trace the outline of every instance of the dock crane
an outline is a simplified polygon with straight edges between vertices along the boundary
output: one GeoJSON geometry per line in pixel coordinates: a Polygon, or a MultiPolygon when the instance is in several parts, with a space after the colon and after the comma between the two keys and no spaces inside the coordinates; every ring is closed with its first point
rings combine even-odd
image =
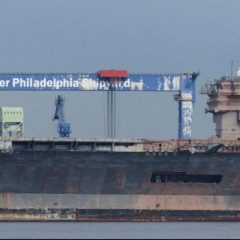
{"type": "Polygon", "coordinates": [[[71,132],[70,127],[70,123],[65,122],[64,115],[64,111],[63,106],[64,108],[64,98],[60,95],[58,95],[55,101],[56,109],[55,108],[55,113],[53,118],[53,122],[54,120],[58,120],[58,124],[57,129],[58,132],[60,137],[69,137],[71,132]]]}
{"type": "MultiPolygon", "coordinates": [[[[160,73],[130,73],[126,70],[117,70],[112,69],[108,70],[102,70],[92,73],[0,73],[0,91],[108,91],[108,125],[109,129],[108,133],[111,138],[114,138],[115,132],[114,128],[115,120],[115,109],[114,91],[127,91],[129,92],[134,91],[145,91],[172,92],[176,101],[178,102],[178,139],[183,140],[187,140],[191,139],[192,131],[192,127],[193,105],[195,101],[196,82],[199,72],[177,73],[170,73],[166,74],[160,73]]],[[[63,115],[63,102],[59,97],[56,109],[56,119],[60,120],[58,128],[60,136],[68,137],[70,133],[70,125],[65,123],[63,115]]]]}

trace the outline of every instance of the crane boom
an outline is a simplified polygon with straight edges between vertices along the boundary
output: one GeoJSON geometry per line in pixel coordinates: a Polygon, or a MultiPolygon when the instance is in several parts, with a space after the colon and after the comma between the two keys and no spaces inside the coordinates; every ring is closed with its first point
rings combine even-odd
{"type": "Polygon", "coordinates": [[[57,129],[60,137],[69,137],[71,132],[70,127],[70,123],[65,122],[64,113],[63,106],[64,108],[64,98],[60,95],[58,95],[55,101],[56,109],[55,108],[55,113],[53,118],[53,122],[54,120],[58,120],[58,124],[57,129]]]}

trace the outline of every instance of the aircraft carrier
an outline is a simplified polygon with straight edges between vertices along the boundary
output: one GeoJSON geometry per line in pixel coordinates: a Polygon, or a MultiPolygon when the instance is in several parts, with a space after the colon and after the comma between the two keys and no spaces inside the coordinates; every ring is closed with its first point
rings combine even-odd
{"type": "Polygon", "coordinates": [[[216,135],[205,139],[178,139],[166,140],[99,138],[46,138],[4,137],[0,138],[0,221],[149,221],[240,221],[240,110],[240,76],[233,79],[223,78],[213,81],[206,86],[201,92],[208,95],[208,99],[206,112],[212,113],[216,128],[216,135]]]}

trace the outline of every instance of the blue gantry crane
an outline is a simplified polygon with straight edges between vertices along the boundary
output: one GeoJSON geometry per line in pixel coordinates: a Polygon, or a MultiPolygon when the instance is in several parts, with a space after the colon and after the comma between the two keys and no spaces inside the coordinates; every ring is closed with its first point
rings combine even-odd
{"type": "MultiPolygon", "coordinates": [[[[108,115],[109,126],[114,124],[115,120],[114,111],[114,98],[113,93],[116,91],[156,91],[173,92],[176,100],[178,101],[178,139],[191,139],[192,129],[193,104],[195,101],[195,80],[199,74],[199,72],[172,74],[164,74],[158,73],[154,74],[142,73],[129,73],[125,70],[101,70],[95,73],[23,73],[0,73],[0,91],[73,91],[107,91],[109,104],[108,105],[109,117],[108,115]]],[[[60,136],[69,136],[70,132],[70,125],[66,125],[64,119],[59,116],[59,131],[61,132],[60,136]]],[[[62,112],[63,102],[59,99],[59,113],[56,107],[56,111],[58,115],[62,112]]],[[[115,132],[112,127],[109,132],[111,137],[114,137],[115,132]]]]}
{"type": "Polygon", "coordinates": [[[57,130],[59,134],[60,137],[69,137],[71,132],[71,128],[70,123],[65,122],[64,113],[64,108],[63,110],[64,104],[64,100],[63,96],[59,95],[58,95],[55,101],[55,107],[56,105],[55,113],[53,118],[53,122],[54,120],[58,120],[57,130]]]}

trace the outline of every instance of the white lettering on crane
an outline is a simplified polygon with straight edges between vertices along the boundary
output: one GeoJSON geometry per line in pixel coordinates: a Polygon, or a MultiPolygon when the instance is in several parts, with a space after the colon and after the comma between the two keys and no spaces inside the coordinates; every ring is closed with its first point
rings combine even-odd
{"type": "Polygon", "coordinates": [[[178,76],[174,76],[173,79],[173,90],[179,90],[180,88],[180,77],[178,76]]]}
{"type": "Polygon", "coordinates": [[[130,85],[131,83],[131,90],[143,90],[143,88],[144,84],[142,78],[140,82],[137,82],[131,81],[130,85]]]}
{"type": "Polygon", "coordinates": [[[170,90],[170,82],[171,82],[169,78],[168,77],[164,77],[164,79],[163,90],[167,90],[165,91],[170,90]]]}
{"type": "Polygon", "coordinates": [[[14,87],[20,83],[20,79],[18,78],[13,78],[12,85],[13,83],[13,87],[14,87]]]}
{"type": "Polygon", "coordinates": [[[183,120],[184,124],[183,133],[184,136],[191,136],[192,132],[192,115],[193,111],[192,106],[192,102],[188,101],[190,102],[182,102],[186,105],[184,106],[186,107],[187,104],[188,106],[189,107],[185,108],[183,108],[183,120]]]}
{"type": "Polygon", "coordinates": [[[9,87],[10,80],[0,80],[0,87],[2,88],[9,87]]]}

